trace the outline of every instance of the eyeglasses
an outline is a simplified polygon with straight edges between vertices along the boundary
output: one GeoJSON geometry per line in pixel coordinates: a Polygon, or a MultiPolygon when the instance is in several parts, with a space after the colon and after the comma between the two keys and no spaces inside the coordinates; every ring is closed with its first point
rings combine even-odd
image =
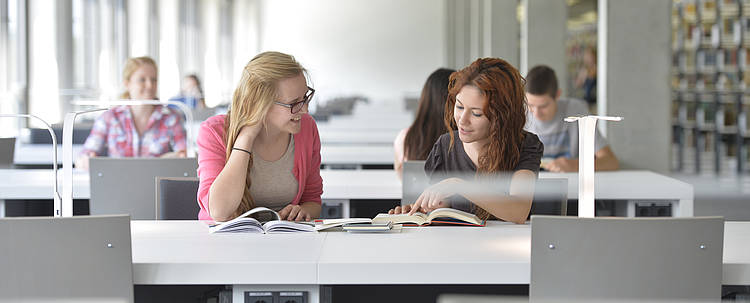
{"type": "Polygon", "coordinates": [[[302,110],[303,107],[311,101],[316,90],[308,86],[308,91],[305,95],[301,101],[295,102],[290,104],[282,103],[283,102],[274,101],[275,104],[286,107],[291,109],[290,110],[291,114],[295,114],[302,110]]]}

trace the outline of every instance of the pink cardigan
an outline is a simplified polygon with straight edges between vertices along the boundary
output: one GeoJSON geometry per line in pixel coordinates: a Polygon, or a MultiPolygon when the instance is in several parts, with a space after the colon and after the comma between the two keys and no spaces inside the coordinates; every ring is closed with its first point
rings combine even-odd
{"type": "MultiPolygon", "coordinates": [[[[320,139],[316,124],[312,117],[306,114],[301,118],[301,131],[294,135],[295,146],[294,151],[294,164],[293,173],[299,184],[298,194],[291,203],[295,205],[301,202],[314,202],[321,203],[321,195],[323,191],[322,180],[320,173],[321,158],[320,153],[320,139]]],[[[197,198],[200,209],[198,220],[213,220],[209,213],[209,190],[216,177],[223,169],[226,163],[226,150],[224,125],[226,115],[218,115],[205,120],[201,125],[197,138],[198,152],[198,174],[200,181],[197,198]]]]}

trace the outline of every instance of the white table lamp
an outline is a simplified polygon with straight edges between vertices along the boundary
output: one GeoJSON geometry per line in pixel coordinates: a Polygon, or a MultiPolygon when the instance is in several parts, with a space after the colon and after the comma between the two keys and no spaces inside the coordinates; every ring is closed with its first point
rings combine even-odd
{"type": "Polygon", "coordinates": [[[595,215],[595,207],[594,198],[595,192],[594,187],[595,167],[595,139],[596,123],[598,120],[617,121],[621,121],[623,117],[614,117],[589,115],[591,116],[573,117],[568,117],[563,120],[567,122],[578,122],[579,128],[579,167],[578,172],[579,176],[578,193],[578,217],[588,217],[593,218],[595,215]]]}
{"type": "MultiPolygon", "coordinates": [[[[52,139],[53,161],[54,186],[53,191],[53,205],[54,209],[53,214],[54,217],[58,217],[62,216],[61,201],[61,196],[58,190],[58,172],[57,149],[57,139],[53,129],[46,121],[34,115],[26,114],[0,114],[0,118],[5,117],[24,118],[31,119],[35,119],[39,121],[46,127],[50,134],[52,139]]],[[[71,213],[72,211],[72,201],[71,203],[71,213]]]]}

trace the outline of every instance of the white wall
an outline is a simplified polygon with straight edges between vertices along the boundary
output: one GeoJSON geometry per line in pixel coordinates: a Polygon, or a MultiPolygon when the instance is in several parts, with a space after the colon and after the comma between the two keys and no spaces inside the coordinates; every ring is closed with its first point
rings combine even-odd
{"type": "Polygon", "coordinates": [[[261,1],[260,51],[274,50],[291,54],[310,71],[316,90],[316,102],[340,95],[357,94],[369,96],[373,102],[393,101],[398,103],[406,93],[418,93],[427,77],[431,72],[445,64],[445,2],[430,0],[385,0],[381,1],[353,0],[342,1],[332,0],[310,1],[276,0],[261,1]]]}

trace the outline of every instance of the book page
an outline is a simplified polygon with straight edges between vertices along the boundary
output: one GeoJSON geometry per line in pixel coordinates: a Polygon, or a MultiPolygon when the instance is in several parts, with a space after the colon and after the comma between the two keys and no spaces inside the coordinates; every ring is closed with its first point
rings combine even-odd
{"type": "Polygon", "coordinates": [[[391,222],[395,224],[407,223],[411,223],[419,225],[422,225],[429,222],[426,214],[418,212],[412,215],[406,214],[390,214],[382,213],[377,215],[372,221],[372,223],[380,223],[391,222]]]}
{"type": "Polygon", "coordinates": [[[279,220],[275,220],[273,221],[269,221],[263,224],[263,228],[266,233],[282,233],[305,232],[316,232],[314,225],[310,222],[298,222],[279,220]]]}
{"type": "Polygon", "coordinates": [[[265,207],[256,207],[237,217],[239,218],[244,217],[248,217],[254,214],[264,212],[268,212],[272,214],[274,216],[275,220],[281,220],[280,215],[275,211],[265,207]]]}
{"type": "Polygon", "coordinates": [[[328,229],[342,226],[349,223],[371,223],[373,219],[367,218],[344,218],[342,219],[334,219],[316,220],[315,229],[319,231],[328,229]]]}
{"type": "Polygon", "coordinates": [[[459,210],[451,208],[440,208],[432,211],[426,218],[428,222],[433,220],[437,218],[451,218],[456,219],[470,223],[478,225],[482,225],[482,222],[476,215],[459,210]]]}
{"type": "Polygon", "coordinates": [[[256,232],[263,233],[264,231],[260,221],[249,216],[258,213],[269,213],[276,218],[280,219],[278,213],[265,207],[256,207],[229,221],[223,222],[215,222],[219,224],[209,226],[209,233],[224,232],[256,232]]]}
{"type": "Polygon", "coordinates": [[[254,218],[241,218],[236,218],[230,221],[225,222],[209,227],[209,233],[236,233],[240,232],[257,233],[263,233],[264,231],[262,226],[260,222],[254,218]]]}

